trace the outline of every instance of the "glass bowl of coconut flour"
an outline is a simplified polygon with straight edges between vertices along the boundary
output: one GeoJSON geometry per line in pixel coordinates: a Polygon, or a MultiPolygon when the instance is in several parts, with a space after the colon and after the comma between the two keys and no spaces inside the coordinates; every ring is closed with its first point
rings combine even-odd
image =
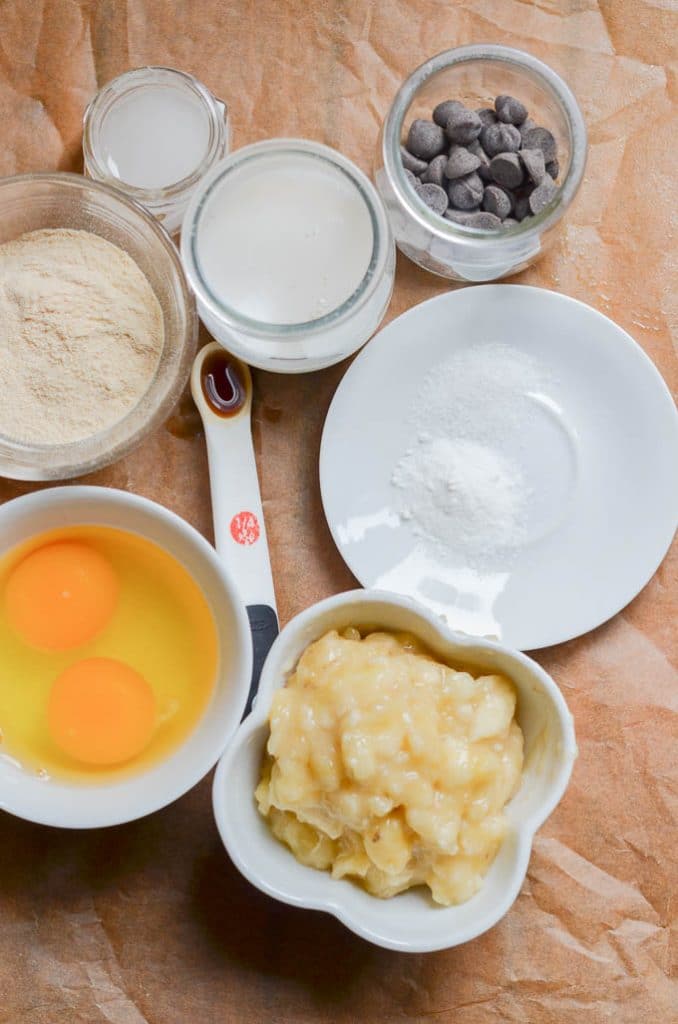
{"type": "Polygon", "coordinates": [[[194,303],[175,247],[156,219],[115,189],[73,173],[44,173],[0,179],[0,303],[5,303],[0,320],[0,475],[21,480],[50,480],[70,478],[94,471],[126,454],[169,415],[187,380],[197,344],[198,321],[194,303]],[[99,301],[108,305],[107,319],[98,318],[99,301]],[[144,314],[152,329],[145,331],[144,314]]]}
{"type": "Polygon", "coordinates": [[[308,140],[276,139],[244,147],[221,162],[201,181],[190,201],[182,227],[181,254],[188,277],[197,297],[198,311],[209,332],[230,351],[255,367],[286,373],[304,372],[330,366],[360,348],[379,326],[392,295],[395,266],[395,248],[383,203],[371,182],[354,164],[335,150],[308,140]]]}

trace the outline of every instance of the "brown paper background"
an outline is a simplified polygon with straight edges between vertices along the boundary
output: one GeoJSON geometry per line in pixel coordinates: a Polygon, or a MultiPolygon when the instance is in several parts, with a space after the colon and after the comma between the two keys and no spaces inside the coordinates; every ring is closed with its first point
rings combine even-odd
{"type": "MultiPolygon", "coordinates": [[[[537,837],[527,880],[515,907],[498,927],[462,948],[410,957],[381,950],[359,940],[328,916],[283,907],[252,889],[228,862],[211,819],[209,779],[166,810],[122,828],[73,834],[0,817],[0,1021],[12,1024],[230,1024],[234,1022],[435,1021],[474,1024],[494,1022],[660,1024],[678,1020],[678,994],[671,978],[671,927],[678,876],[676,860],[676,548],[649,585],[623,613],[591,634],[536,656],[560,684],[576,718],[580,755],[567,796],[537,837]]],[[[232,105],[235,146],[274,135],[304,135],[338,147],[369,172],[379,123],[399,82],[415,65],[446,46],[493,40],[528,49],[564,74],[581,102],[590,132],[591,152],[584,185],[556,249],[519,280],[560,290],[600,308],[634,336],[675,388],[678,371],[671,339],[677,325],[675,208],[677,8],[673,0],[273,0],[100,0],[0,0],[0,173],[81,168],[80,124],[83,107],[99,85],[130,67],[159,62],[192,71],[232,105]]],[[[332,545],[319,502],[317,462],[321,425],[345,364],[318,374],[288,378],[256,373],[255,439],[281,619],[354,582],[332,545]]],[[[165,503],[211,538],[209,491],[202,438],[180,439],[163,427],[122,463],[88,478],[88,482],[126,488],[165,503]]],[[[390,317],[448,287],[400,258],[390,317]]],[[[31,487],[0,480],[0,500],[26,492],[31,487]]]]}

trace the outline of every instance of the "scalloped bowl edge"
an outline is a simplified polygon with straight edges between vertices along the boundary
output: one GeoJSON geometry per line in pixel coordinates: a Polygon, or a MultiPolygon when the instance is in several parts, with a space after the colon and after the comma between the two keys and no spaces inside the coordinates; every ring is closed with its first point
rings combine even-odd
{"type": "Polygon", "coordinates": [[[272,647],[265,664],[254,709],[235,734],[218,765],[213,784],[213,806],[217,826],[227,852],[238,870],[257,888],[276,899],[293,906],[329,912],[358,935],[382,947],[409,952],[427,952],[455,946],[475,938],[496,924],[516,900],[527,872],[533,837],[565,793],[577,753],[573,721],[562,694],[550,676],[529,657],[495,642],[456,633],[418,603],[400,595],[374,590],[356,590],[322,600],[287,623],[272,647]],[[347,879],[335,880],[328,874],[303,865],[272,834],[257,811],[253,795],[268,734],[268,717],[273,691],[284,684],[306,646],[330,628],[341,629],[349,625],[411,631],[440,658],[474,669],[505,672],[513,681],[519,694],[517,715],[525,736],[525,762],[520,789],[505,808],[511,828],[478,893],[464,904],[445,908],[434,904],[422,886],[387,900],[378,899],[347,879]]]}

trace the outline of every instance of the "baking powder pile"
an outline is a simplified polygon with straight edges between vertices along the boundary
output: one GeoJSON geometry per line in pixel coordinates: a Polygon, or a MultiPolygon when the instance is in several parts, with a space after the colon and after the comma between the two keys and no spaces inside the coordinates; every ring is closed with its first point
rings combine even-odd
{"type": "Polygon", "coordinates": [[[454,551],[476,566],[499,551],[514,548],[525,539],[529,500],[531,492],[516,455],[527,439],[534,408],[529,396],[542,384],[540,371],[532,357],[507,345],[488,343],[457,352],[429,373],[415,398],[409,419],[416,440],[395,465],[391,478],[397,497],[397,509],[401,519],[408,522],[414,534],[434,547],[436,556],[446,560],[454,551]]]}
{"type": "Polygon", "coordinates": [[[30,444],[55,445],[78,441],[111,427],[135,406],[147,390],[157,368],[164,341],[163,313],[152,287],[133,259],[118,247],[96,235],[82,230],[48,229],[28,233],[0,247],[0,436],[30,444]]]}
{"type": "Polygon", "coordinates": [[[402,520],[411,520],[415,534],[433,539],[447,547],[462,548],[470,553],[515,545],[521,536],[526,497],[524,485],[518,468],[498,452],[472,441],[438,437],[420,441],[417,447],[402,458],[393,470],[392,483],[406,492],[400,512],[402,520]]]}

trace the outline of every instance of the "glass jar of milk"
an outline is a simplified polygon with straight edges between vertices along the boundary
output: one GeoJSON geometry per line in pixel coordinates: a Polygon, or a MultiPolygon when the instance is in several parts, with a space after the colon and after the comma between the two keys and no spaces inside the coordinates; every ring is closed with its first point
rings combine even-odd
{"type": "Polygon", "coordinates": [[[231,143],[227,107],[193,76],[172,68],[160,67],[144,67],[123,74],[109,82],[93,97],[84,114],[83,145],[85,172],[91,178],[114,185],[145,207],[159,219],[170,234],[177,233],[193,190],[209,169],[228,152],[231,143]]]}
{"type": "Polygon", "coordinates": [[[361,347],[381,323],[392,293],[395,268],[395,249],[384,205],[371,181],[350,161],[335,150],[309,140],[277,139],[246,146],[226,158],[202,180],[190,201],[182,227],[181,252],[184,266],[197,298],[199,315],[212,335],[237,356],[256,367],[287,373],[305,372],[332,365],[361,347]]]}

